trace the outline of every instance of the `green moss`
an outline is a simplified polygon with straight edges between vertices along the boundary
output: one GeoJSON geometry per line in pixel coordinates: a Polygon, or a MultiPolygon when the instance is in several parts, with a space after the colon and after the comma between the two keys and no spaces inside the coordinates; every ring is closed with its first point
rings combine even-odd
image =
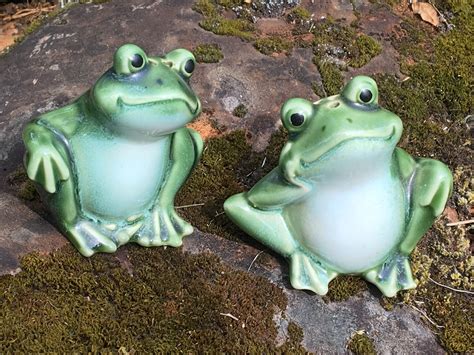
{"type": "Polygon", "coordinates": [[[203,29],[214,33],[220,35],[234,36],[246,40],[252,40],[255,29],[254,25],[249,20],[242,18],[233,19],[224,17],[221,13],[223,9],[234,6],[230,5],[238,2],[231,0],[223,1],[199,0],[194,3],[193,8],[195,11],[202,14],[205,18],[198,23],[203,29]]]}
{"type": "Polygon", "coordinates": [[[287,16],[287,20],[290,22],[294,22],[299,23],[310,20],[311,18],[311,13],[305,8],[300,6],[296,6],[298,7],[293,8],[287,16]]]}
{"type": "Polygon", "coordinates": [[[369,62],[372,58],[380,54],[382,50],[381,45],[375,40],[373,38],[366,35],[359,35],[355,40],[353,48],[354,52],[351,53],[351,57],[348,63],[351,67],[359,68],[363,66],[369,62]]]}
{"type": "Polygon", "coordinates": [[[21,166],[7,176],[7,180],[8,184],[12,187],[16,194],[16,196],[23,200],[28,201],[39,200],[39,194],[38,194],[34,184],[28,177],[26,172],[23,166],[21,166]]]}
{"type": "Polygon", "coordinates": [[[216,63],[220,61],[224,58],[222,51],[219,45],[215,44],[200,44],[192,51],[195,57],[197,62],[202,63],[216,63]]]}
{"type": "Polygon", "coordinates": [[[377,353],[372,339],[367,336],[364,332],[356,332],[349,342],[347,347],[353,354],[360,355],[376,355],[377,353]]]}
{"type": "Polygon", "coordinates": [[[253,40],[253,32],[255,29],[253,24],[243,19],[228,19],[221,16],[214,16],[210,17],[207,17],[198,24],[204,29],[219,35],[235,36],[245,40],[253,40]]]}
{"type": "Polygon", "coordinates": [[[204,204],[203,206],[181,209],[180,214],[202,231],[215,234],[233,240],[250,239],[242,232],[228,219],[223,210],[223,203],[228,196],[244,191],[244,186],[238,182],[237,173],[242,167],[242,161],[249,161],[251,153],[251,148],[248,144],[244,132],[238,131],[225,136],[209,139],[206,143],[201,161],[176,197],[176,205],[204,204]]]}
{"type": "Polygon", "coordinates": [[[243,118],[247,115],[248,111],[247,107],[243,104],[239,104],[233,111],[233,115],[237,117],[243,118]]]}
{"type": "Polygon", "coordinates": [[[216,6],[214,2],[210,0],[197,0],[193,5],[193,10],[207,17],[209,16],[213,16],[217,15],[217,10],[216,6]]]}
{"type": "Polygon", "coordinates": [[[329,96],[339,94],[344,84],[344,78],[341,72],[336,64],[330,62],[324,61],[319,61],[315,60],[316,65],[321,76],[323,86],[325,94],[324,96],[329,96]]]}
{"type": "MultiPolygon", "coordinates": [[[[274,344],[278,332],[273,321],[274,312],[283,311],[286,306],[286,299],[282,290],[267,280],[244,272],[232,270],[212,255],[190,255],[173,248],[144,248],[126,245],[119,254],[111,255],[101,254],[88,259],[81,257],[71,246],[47,256],[32,253],[21,260],[22,273],[0,277],[0,349],[1,353],[16,352],[35,353],[42,352],[79,353],[94,352],[175,352],[177,348],[182,352],[261,352],[272,353],[278,351],[274,344]],[[231,314],[239,320],[222,315],[231,314]]],[[[299,333],[282,346],[294,346],[300,335],[297,328],[292,334],[299,333]]]]}
{"type": "Polygon", "coordinates": [[[243,241],[247,243],[256,244],[255,240],[249,237],[227,218],[222,207],[225,200],[232,195],[249,189],[262,177],[277,165],[281,149],[287,138],[286,132],[282,129],[273,135],[267,148],[264,152],[258,153],[252,152],[251,146],[248,144],[245,132],[238,131],[225,135],[209,139],[206,143],[202,158],[200,162],[176,197],[176,206],[185,206],[197,204],[205,204],[200,206],[179,209],[179,213],[194,226],[202,231],[215,234],[234,241],[243,241]]]}
{"type": "Polygon", "coordinates": [[[346,300],[353,296],[357,295],[367,290],[367,285],[365,281],[361,278],[356,276],[339,276],[331,281],[329,285],[329,291],[324,297],[325,300],[331,302],[341,302],[346,300]]]}
{"type": "Polygon", "coordinates": [[[314,34],[313,49],[317,62],[325,61],[340,62],[339,66],[343,67],[347,65],[359,68],[367,64],[370,60],[381,52],[381,47],[379,43],[372,38],[363,33],[358,32],[355,28],[348,26],[330,19],[318,22],[313,26],[312,33],[314,34]]]}
{"type": "Polygon", "coordinates": [[[217,4],[222,6],[227,9],[231,9],[237,6],[239,6],[243,4],[243,0],[217,0],[217,4]]]}
{"type": "Polygon", "coordinates": [[[283,344],[278,350],[278,353],[283,354],[308,354],[301,345],[304,336],[303,331],[297,324],[293,322],[289,322],[288,327],[288,341],[283,344]]]}
{"type": "Polygon", "coordinates": [[[292,42],[283,38],[276,36],[270,36],[272,37],[260,38],[255,41],[254,46],[258,51],[266,55],[270,55],[274,53],[279,53],[283,52],[290,53],[292,48],[292,42]]]}
{"type": "Polygon", "coordinates": [[[317,82],[318,81],[314,81],[311,83],[311,87],[313,91],[317,96],[321,98],[326,96],[326,94],[324,91],[324,89],[321,83],[317,82]]]}

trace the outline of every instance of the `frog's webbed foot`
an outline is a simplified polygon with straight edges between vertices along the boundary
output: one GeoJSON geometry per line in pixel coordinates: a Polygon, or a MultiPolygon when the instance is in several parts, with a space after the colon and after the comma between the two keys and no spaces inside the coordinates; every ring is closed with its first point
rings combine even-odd
{"type": "Polygon", "coordinates": [[[338,274],[334,271],[328,268],[321,262],[314,257],[307,254],[302,250],[298,249],[290,256],[290,280],[293,287],[297,289],[305,289],[313,291],[320,295],[325,295],[328,291],[328,285],[331,280],[335,278],[338,274]]]}
{"type": "Polygon", "coordinates": [[[56,186],[59,181],[64,181],[69,179],[70,174],[68,166],[58,151],[51,145],[43,145],[45,146],[38,147],[28,153],[25,159],[28,177],[32,180],[38,183],[49,193],[54,193],[58,190],[56,186]]]}
{"type": "Polygon", "coordinates": [[[192,233],[194,228],[187,222],[182,219],[176,212],[173,207],[167,208],[159,207],[157,206],[146,219],[142,227],[138,231],[132,241],[146,247],[167,245],[175,247],[181,246],[183,237],[192,233]]]}
{"type": "Polygon", "coordinates": [[[65,230],[70,240],[83,256],[89,257],[98,252],[112,253],[117,250],[117,245],[111,237],[112,232],[92,222],[83,220],[79,222],[72,227],[65,230]]]}
{"type": "Polygon", "coordinates": [[[376,285],[385,296],[390,297],[395,296],[398,291],[408,289],[416,288],[416,283],[413,278],[408,257],[398,253],[396,253],[383,264],[364,273],[365,279],[376,285]]]}

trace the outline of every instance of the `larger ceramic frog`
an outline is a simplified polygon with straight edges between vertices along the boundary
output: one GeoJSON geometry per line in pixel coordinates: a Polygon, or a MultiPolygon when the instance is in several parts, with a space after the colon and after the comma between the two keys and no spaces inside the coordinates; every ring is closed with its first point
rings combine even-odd
{"type": "Polygon", "coordinates": [[[37,183],[40,192],[52,211],[62,229],[77,248],[86,257],[98,252],[113,252],[121,245],[130,241],[144,246],[181,245],[183,236],[192,233],[193,227],[178,216],[174,208],[174,196],[187,178],[200,156],[202,149],[202,141],[198,133],[184,126],[200,113],[201,103],[187,83],[195,67],[195,58],[189,51],[181,49],[174,50],[162,57],[147,56],[141,48],[131,43],[120,47],[114,55],[112,68],[99,78],[95,85],[72,104],[40,116],[25,126],[23,137],[27,150],[25,160],[28,176],[37,183]]]}
{"type": "Polygon", "coordinates": [[[289,139],[282,149],[278,166],[247,192],[230,197],[225,203],[225,210],[232,220],[251,236],[289,259],[291,284],[296,288],[312,290],[320,295],[328,292],[328,283],[339,274],[359,274],[376,285],[387,296],[394,296],[398,290],[415,287],[408,258],[419,240],[443,210],[452,189],[452,174],[442,162],[430,159],[414,159],[402,149],[395,147],[402,134],[402,123],[398,116],[378,106],[378,89],[375,81],[368,77],[358,75],[347,84],[340,95],[329,97],[314,103],[298,98],[288,100],[281,109],[281,119],[289,134],[289,139]]]}

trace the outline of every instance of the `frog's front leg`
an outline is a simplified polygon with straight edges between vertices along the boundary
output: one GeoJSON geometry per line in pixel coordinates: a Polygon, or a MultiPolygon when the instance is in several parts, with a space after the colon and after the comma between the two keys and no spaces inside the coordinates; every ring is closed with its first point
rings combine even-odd
{"type": "Polygon", "coordinates": [[[173,134],[171,145],[170,161],[170,166],[164,183],[158,195],[157,200],[153,208],[149,217],[149,221],[145,223],[141,229],[136,235],[134,241],[143,246],[153,246],[168,245],[176,247],[181,245],[183,237],[193,232],[193,227],[179,216],[175,210],[174,203],[175,196],[190,174],[193,168],[198,162],[202,152],[203,143],[199,134],[194,130],[187,128],[182,128],[173,134]]]}
{"type": "Polygon", "coordinates": [[[410,155],[398,147],[395,154],[399,167],[399,171],[405,186],[405,190],[409,199],[409,215],[403,239],[398,247],[398,249],[384,264],[365,273],[366,279],[375,284],[387,296],[392,297],[400,290],[414,288],[416,284],[413,278],[409,261],[409,256],[421,238],[427,231],[438,216],[442,213],[453,188],[453,179],[450,170],[441,162],[431,159],[420,159],[415,161],[410,155]]]}
{"type": "Polygon", "coordinates": [[[77,196],[75,192],[75,178],[71,171],[71,163],[65,146],[63,142],[64,137],[60,137],[45,126],[34,121],[26,125],[23,134],[23,138],[26,147],[25,164],[28,176],[39,185],[39,190],[43,198],[48,204],[57,220],[60,228],[83,256],[90,256],[97,252],[112,252],[116,251],[116,245],[108,235],[99,229],[95,223],[84,218],[79,211],[77,196]]]}
{"type": "Polygon", "coordinates": [[[282,177],[279,168],[276,168],[256,184],[250,191],[232,196],[225,201],[224,208],[227,215],[247,233],[265,245],[288,259],[290,266],[290,280],[293,288],[311,290],[322,295],[327,294],[329,282],[338,274],[328,268],[293,237],[291,229],[285,218],[285,206],[303,197],[308,191],[306,185],[294,185],[282,177]]]}
{"type": "Polygon", "coordinates": [[[52,131],[33,121],[26,126],[23,133],[23,138],[26,147],[25,164],[28,176],[32,180],[39,184],[43,189],[49,193],[56,193],[58,182],[68,180],[70,176],[70,171],[63,154],[60,151],[62,147],[57,142],[57,138],[52,131]]]}

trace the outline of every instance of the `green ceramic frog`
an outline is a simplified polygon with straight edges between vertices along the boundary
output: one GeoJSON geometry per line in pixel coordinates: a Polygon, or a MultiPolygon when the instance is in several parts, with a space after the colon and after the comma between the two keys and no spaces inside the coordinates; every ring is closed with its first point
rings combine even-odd
{"type": "Polygon", "coordinates": [[[312,290],[320,295],[328,292],[328,283],[339,274],[358,274],[374,284],[387,296],[394,296],[400,289],[415,288],[408,258],[418,241],[442,212],[452,189],[452,174],[443,163],[430,159],[415,159],[396,145],[402,135],[402,122],[398,116],[378,106],[378,90],[375,81],[364,75],[352,79],[339,95],[326,98],[314,103],[298,98],[288,100],[281,109],[282,123],[289,133],[289,139],[282,150],[278,166],[256,184],[250,191],[230,197],[225,203],[225,210],[232,220],[251,236],[289,259],[291,284],[296,288],[312,290]]]}
{"type": "Polygon", "coordinates": [[[38,189],[57,220],[60,227],[84,256],[89,256],[97,252],[114,252],[118,246],[128,242],[134,242],[144,246],[181,245],[183,236],[190,234],[194,229],[178,215],[174,208],[174,196],[187,178],[202,153],[202,141],[198,133],[184,126],[200,113],[201,103],[189,86],[188,81],[195,68],[195,58],[188,50],[176,49],[161,57],[147,56],[141,48],[132,44],[125,44],[117,50],[113,59],[113,67],[100,77],[93,87],[71,104],[38,117],[25,127],[23,137],[27,150],[25,160],[28,176],[37,183],[38,189]]]}

